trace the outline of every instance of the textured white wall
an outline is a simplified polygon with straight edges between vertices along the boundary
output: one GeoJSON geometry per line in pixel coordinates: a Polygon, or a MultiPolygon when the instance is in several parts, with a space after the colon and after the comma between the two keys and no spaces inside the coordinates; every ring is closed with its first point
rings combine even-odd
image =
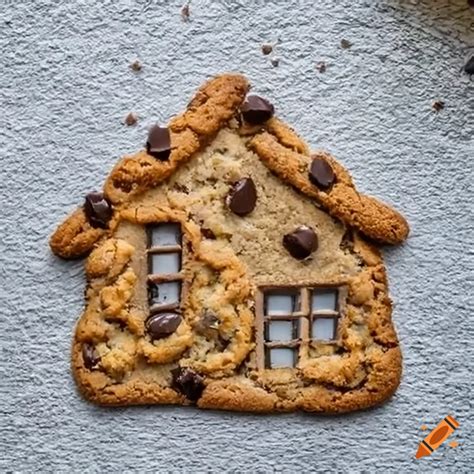
{"type": "Polygon", "coordinates": [[[2,111],[0,115],[0,277],[0,471],[110,472],[114,471],[353,472],[468,472],[473,465],[472,403],[470,399],[474,354],[472,313],[473,277],[473,233],[474,83],[459,71],[474,45],[474,14],[465,1],[355,0],[191,1],[191,22],[181,22],[179,1],[137,0],[56,2],[0,0],[0,88],[2,111]],[[257,91],[272,99],[280,115],[298,129],[313,146],[331,150],[352,172],[361,190],[384,198],[405,212],[413,230],[406,246],[385,250],[395,308],[394,317],[404,351],[405,369],[402,385],[393,400],[381,408],[348,416],[328,417],[302,415],[254,416],[163,407],[103,409],[86,404],[76,395],[69,371],[70,336],[83,302],[82,262],[65,263],[50,255],[46,241],[58,222],[93,188],[97,188],[120,155],[143,145],[147,126],[156,121],[165,121],[184,107],[196,87],[211,74],[231,70],[247,73],[257,91]],[[414,461],[423,422],[431,428],[450,411],[462,423],[456,434],[461,446],[455,449],[444,446],[430,458],[414,461]],[[261,43],[278,39],[279,66],[275,69],[260,51],[261,43]],[[136,128],[128,128],[120,123],[131,109],[142,118],[136,128]],[[141,74],[132,74],[127,65],[138,56],[145,65],[141,74]],[[447,107],[438,114],[431,111],[431,101],[443,98],[447,107]],[[317,74],[314,66],[320,59],[329,63],[325,74],[317,74]],[[342,37],[354,43],[348,51],[338,47],[342,37]]]}

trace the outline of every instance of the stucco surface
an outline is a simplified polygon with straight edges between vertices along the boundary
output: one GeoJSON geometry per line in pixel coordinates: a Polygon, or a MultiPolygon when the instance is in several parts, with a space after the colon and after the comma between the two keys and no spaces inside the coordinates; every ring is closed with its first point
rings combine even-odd
{"type": "Polygon", "coordinates": [[[469,472],[473,467],[472,385],[474,365],[473,288],[473,233],[474,83],[460,69],[474,48],[474,12],[464,0],[259,1],[255,2],[192,0],[189,23],[181,22],[180,2],[120,0],[60,2],[0,0],[0,20],[0,184],[0,472],[469,472]],[[143,145],[148,125],[166,121],[185,106],[195,88],[210,75],[225,71],[246,72],[256,91],[273,99],[279,115],[295,127],[313,147],[328,149],[350,169],[361,190],[381,197],[405,212],[413,231],[405,246],[384,249],[395,307],[394,318],[404,353],[404,378],[395,398],[380,408],[344,416],[326,417],[298,414],[261,416],[160,407],[105,409],[86,404],[76,393],[69,369],[71,331],[82,308],[84,279],[81,261],[63,262],[51,255],[46,241],[56,225],[91,189],[98,188],[118,157],[143,145]],[[425,423],[430,429],[449,412],[462,424],[453,437],[461,444],[455,450],[446,444],[429,458],[413,459],[425,423]],[[274,56],[281,59],[277,68],[260,51],[261,43],[278,41],[274,56]],[[123,117],[132,109],[141,117],[137,127],[125,127],[123,117]],[[133,74],[127,65],[137,57],[145,64],[141,73],[133,74]],[[436,114],[430,107],[434,99],[443,99],[446,108],[436,114]],[[315,63],[326,60],[326,73],[317,73],[315,63]],[[342,37],[354,44],[349,50],[339,48],[342,37]]]}

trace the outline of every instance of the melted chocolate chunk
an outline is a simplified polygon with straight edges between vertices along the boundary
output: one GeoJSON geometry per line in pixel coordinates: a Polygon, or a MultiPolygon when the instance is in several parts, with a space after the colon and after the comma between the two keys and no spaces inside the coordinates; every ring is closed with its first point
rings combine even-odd
{"type": "Polygon", "coordinates": [[[204,389],[203,377],[198,374],[192,370],[188,368],[177,368],[171,371],[173,379],[172,380],[172,387],[186,396],[189,400],[196,401],[200,398],[204,389]]]}
{"type": "Polygon", "coordinates": [[[206,311],[196,324],[194,328],[198,334],[203,335],[208,337],[212,337],[216,336],[219,326],[219,320],[215,314],[210,311],[206,311]]]}
{"type": "Polygon", "coordinates": [[[294,258],[302,260],[306,258],[318,248],[318,239],[316,233],[310,228],[305,226],[301,226],[291,233],[287,234],[283,237],[283,245],[294,258]]]}
{"type": "Polygon", "coordinates": [[[92,227],[105,229],[108,225],[108,223],[112,216],[113,212],[111,204],[105,197],[103,193],[97,192],[92,192],[87,195],[85,199],[84,209],[86,217],[92,227]]]}
{"type": "Polygon", "coordinates": [[[204,238],[211,240],[215,240],[216,238],[216,237],[213,231],[207,228],[201,228],[201,233],[204,238]]]}
{"type": "Polygon", "coordinates": [[[166,161],[169,157],[171,152],[171,140],[170,133],[168,128],[155,125],[150,129],[146,145],[147,153],[158,159],[162,161],[166,161]]]}
{"type": "Polygon", "coordinates": [[[317,157],[313,159],[313,160],[310,166],[309,177],[310,181],[315,185],[324,190],[325,190],[331,187],[335,180],[335,174],[332,168],[327,161],[322,158],[317,157]]]}
{"type": "Polygon", "coordinates": [[[152,340],[161,339],[167,337],[175,332],[181,322],[182,318],[178,313],[168,312],[158,313],[151,316],[146,322],[146,329],[152,340]]]}
{"type": "Polygon", "coordinates": [[[227,197],[226,198],[226,203],[231,211],[240,216],[244,216],[252,212],[256,206],[257,194],[255,184],[251,178],[243,178],[234,184],[227,197]]]}
{"type": "Polygon", "coordinates": [[[249,95],[244,102],[241,107],[241,112],[243,117],[245,121],[253,125],[256,125],[264,123],[272,117],[274,113],[274,106],[267,100],[261,97],[254,95],[249,95]]]}
{"type": "Polygon", "coordinates": [[[88,343],[84,343],[82,347],[82,353],[84,366],[88,369],[91,370],[100,362],[100,357],[97,353],[94,346],[88,343]]]}

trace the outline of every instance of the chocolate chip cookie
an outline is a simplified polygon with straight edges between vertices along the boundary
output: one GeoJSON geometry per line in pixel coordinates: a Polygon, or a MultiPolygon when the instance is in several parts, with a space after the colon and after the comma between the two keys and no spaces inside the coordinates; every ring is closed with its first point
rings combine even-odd
{"type": "Polygon", "coordinates": [[[85,269],[87,280],[85,309],[77,324],[72,347],[73,373],[82,394],[95,403],[111,405],[146,404],[195,404],[199,407],[249,411],[278,411],[345,412],[365,408],[383,402],[397,389],[401,375],[401,352],[391,318],[391,306],[385,269],[377,244],[401,244],[410,231],[404,218],[389,206],[358,191],[346,169],[327,152],[311,150],[293,130],[277,118],[274,100],[249,93],[249,82],[242,75],[224,74],[204,83],[183,113],[173,118],[167,126],[153,125],[141,151],[121,159],[107,178],[102,190],[88,194],[84,203],[59,226],[49,242],[54,253],[66,259],[86,256],[85,269]]]}

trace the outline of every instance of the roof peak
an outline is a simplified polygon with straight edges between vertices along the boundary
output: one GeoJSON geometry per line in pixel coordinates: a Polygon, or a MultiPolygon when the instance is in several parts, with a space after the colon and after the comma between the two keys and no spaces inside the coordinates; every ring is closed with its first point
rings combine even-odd
{"type": "MultiPolygon", "coordinates": [[[[222,74],[207,81],[198,90],[184,112],[172,119],[168,125],[171,151],[165,160],[156,159],[144,150],[121,159],[113,169],[104,185],[105,196],[115,208],[119,208],[138,195],[168,179],[182,164],[188,161],[214,139],[217,133],[234,119],[237,132],[245,137],[248,148],[255,152],[266,166],[284,181],[315,201],[326,211],[349,227],[354,228],[379,243],[399,244],[406,239],[409,229],[405,219],[396,211],[376,199],[359,193],[347,171],[328,153],[320,151],[312,154],[304,141],[288,126],[273,115],[273,109],[259,101],[258,107],[263,107],[263,111],[257,110],[255,122],[260,117],[264,119],[262,123],[249,123],[242,119],[241,108],[250,88],[247,78],[240,74],[222,74]],[[313,160],[322,160],[334,174],[331,186],[322,186],[309,176],[309,168],[313,160]]],[[[91,227],[82,208],[72,214],[58,229],[51,239],[51,246],[54,252],[65,258],[72,258],[88,253],[97,240],[111,232],[116,224],[113,218],[108,230],[91,227]]]]}

